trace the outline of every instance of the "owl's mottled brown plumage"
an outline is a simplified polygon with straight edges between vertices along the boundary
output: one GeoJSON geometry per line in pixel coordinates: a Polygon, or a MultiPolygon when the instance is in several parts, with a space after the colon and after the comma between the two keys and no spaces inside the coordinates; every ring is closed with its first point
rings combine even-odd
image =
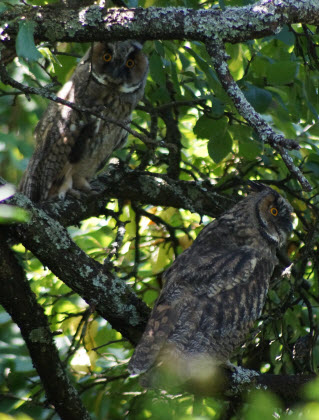
{"type": "Polygon", "coordinates": [[[283,245],[292,228],[291,217],[292,207],[281,195],[269,187],[255,183],[253,192],[220,217],[205,227],[191,246],[178,257],[164,275],[165,285],[156,303],[143,336],[134,353],[129,365],[129,371],[133,374],[145,373],[141,383],[146,386],[157,386],[156,374],[163,369],[183,381],[202,373],[206,374],[217,364],[227,362],[234,351],[242,342],[255,320],[261,315],[273,270],[277,262],[276,249],[283,245]]]}
{"type": "MultiPolygon", "coordinates": [[[[55,195],[64,196],[66,192],[72,189],[79,189],[90,190],[89,182],[98,170],[102,168],[114,150],[124,145],[127,137],[127,131],[115,124],[107,122],[90,114],[77,111],[61,104],[51,102],[37,126],[35,134],[37,143],[36,148],[18,189],[34,201],[41,201],[55,195]]],[[[143,95],[148,69],[148,60],[142,52],[140,43],[132,40],[119,42],[95,43],[83,58],[76,68],[72,77],[56,95],[61,98],[90,109],[111,120],[126,124],[130,123],[132,111],[143,95]]]]}

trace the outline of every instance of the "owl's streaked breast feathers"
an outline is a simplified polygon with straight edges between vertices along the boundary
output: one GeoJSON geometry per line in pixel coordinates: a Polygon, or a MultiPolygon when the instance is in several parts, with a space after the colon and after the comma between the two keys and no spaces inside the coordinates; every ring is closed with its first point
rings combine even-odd
{"type": "Polygon", "coordinates": [[[164,367],[186,381],[192,374],[192,367],[199,362],[203,365],[226,362],[243,340],[254,322],[261,314],[265,301],[270,279],[277,261],[276,249],[284,244],[292,229],[290,204],[274,190],[261,184],[254,184],[257,190],[203,229],[190,248],[183,252],[164,274],[165,285],[155,305],[145,331],[130,361],[129,370],[132,374],[144,373],[143,385],[148,386],[156,386],[156,376],[159,369],[164,367]]]}
{"type": "MultiPolygon", "coordinates": [[[[80,189],[89,190],[89,182],[98,170],[102,168],[114,150],[124,145],[127,137],[127,131],[113,123],[109,123],[88,113],[81,113],[71,108],[57,103],[51,102],[37,126],[35,134],[37,143],[36,148],[18,189],[34,201],[41,201],[55,195],[64,196],[66,192],[72,189],[80,189]]],[[[141,45],[138,41],[129,40],[116,42],[95,43],[77,66],[71,79],[62,87],[57,96],[98,113],[106,119],[116,121],[126,125],[130,122],[132,112],[143,95],[148,69],[148,60],[141,50],[141,45]]]]}

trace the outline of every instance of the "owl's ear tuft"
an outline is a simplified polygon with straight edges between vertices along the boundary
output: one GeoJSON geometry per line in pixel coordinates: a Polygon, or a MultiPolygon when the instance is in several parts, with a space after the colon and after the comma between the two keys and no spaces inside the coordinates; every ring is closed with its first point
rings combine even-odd
{"type": "Polygon", "coordinates": [[[257,181],[250,181],[250,179],[247,183],[249,187],[250,187],[253,192],[259,192],[263,191],[267,189],[269,189],[269,187],[262,183],[257,181]]]}
{"type": "Polygon", "coordinates": [[[135,46],[139,49],[142,49],[143,46],[146,41],[147,40],[142,39],[144,40],[138,39],[140,40],[134,40],[132,41],[135,46]]]}

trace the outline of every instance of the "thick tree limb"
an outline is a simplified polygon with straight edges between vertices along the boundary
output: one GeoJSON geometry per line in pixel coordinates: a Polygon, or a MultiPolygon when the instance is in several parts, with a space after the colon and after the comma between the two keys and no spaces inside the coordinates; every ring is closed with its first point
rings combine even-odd
{"type": "Polygon", "coordinates": [[[217,217],[227,209],[234,204],[234,198],[229,196],[220,194],[214,191],[214,186],[208,181],[201,182],[174,180],[165,175],[132,170],[122,165],[110,165],[107,171],[95,179],[91,185],[95,192],[95,200],[92,200],[92,195],[84,196],[80,203],[76,200],[72,199],[72,206],[77,206],[73,212],[69,207],[69,200],[64,203],[57,199],[54,204],[50,202],[43,203],[43,208],[51,214],[55,218],[58,213],[65,226],[76,223],[88,217],[100,215],[105,213],[103,207],[110,198],[114,198],[133,201],[148,205],[156,205],[179,208],[183,208],[195,213],[217,217]],[[57,212],[55,216],[53,212],[57,212]]]}
{"type": "Polygon", "coordinates": [[[84,196],[82,202],[72,197],[65,201],[58,200],[44,203],[45,212],[21,194],[16,194],[10,203],[28,210],[32,216],[30,222],[13,229],[18,238],[26,248],[33,252],[40,260],[47,267],[73,290],[79,294],[87,303],[94,306],[101,316],[108,320],[114,327],[133,343],[137,342],[145,326],[149,313],[149,309],[134,293],[131,288],[108,272],[101,264],[91,258],[73,243],[67,232],[57,220],[66,226],[76,223],[85,218],[95,215],[105,214],[105,205],[110,197],[129,199],[140,202],[188,208],[193,211],[197,210],[202,213],[219,214],[224,210],[221,203],[229,205],[232,201],[217,194],[207,192],[206,188],[194,182],[173,181],[167,177],[158,177],[154,174],[139,173],[135,171],[128,172],[116,166],[111,166],[108,175],[102,175],[95,181],[96,193],[93,201],[91,196],[84,196]],[[103,182],[106,177],[107,182],[103,182]]]}
{"type": "MultiPolygon", "coordinates": [[[[91,184],[95,195],[83,193],[80,199],[68,194],[65,200],[54,198],[39,205],[50,217],[59,221],[61,225],[66,226],[75,225],[90,217],[97,217],[106,214],[105,206],[109,200],[113,198],[133,201],[147,205],[156,205],[186,209],[199,214],[214,217],[218,216],[235,203],[234,198],[214,191],[216,187],[208,181],[191,181],[173,180],[166,175],[132,170],[120,164],[110,164],[106,171],[93,180],[91,184]]],[[[28,206],[29,201],[23,202],[23,196],[16,194],[8,203],[21,206],[28,206]]],[[[0,184],[4,185],[6,181],[0,180],[0,184]]]]}
{"type": "Polygon", "coordinates": [[[307,0],[263,0],[255,4],[239,8],[227,8],[223,11],[214,8],[198,10],[171,7],[167,8],[106,9],[96,5],[74,9],[50,6],[39,7],[29,6],[13,6],[0,15],[1,39],[4,44],[13,44],[19,29],[19,22],[22,18],[35,22],[35,37],[38,42],[46,41],[85,42],[112,39],[126,39],[130,38],[145,39],[174,39],[205,40],[213,34],[224,41],[234,43],[263,37],[278,32],[284,24],[293,23],[319,24],[319,6],[318,2],[307,0]]]}
{"type": "Polygon", "coordinates": [[[133,343],[137,342],[145,326],[149,313],[149,309],[145,303],[138,298],[130,287],[107,271],[103,265],[91,258],[72,241],[66,229],[62,227],[60,223],[50,217],[42,210],[21,194],[16,194],[15,203],[20,207],[24,208],[30,212],[31,220],[27,223],[19,226],[14,229],[15,234],[24,246],[29,250],[60,279],[83,298],[88,304],[93,306],[101,316],[110,322],[112,326],[120,332],[133,343]]]}
{"type": "Polygon", "coordinates": [[[55,408],[61,419],[68,420],[90,420],[89,414],[83,405],[76,390],[71,383],[66,373],[53,340],[48,321],[41,306],[37,302],[36,298],[32,291],[26,278],[23,269],[19,263],[14,253],[9,247],[7,243],[7,234],[3,227],[0,227],[0,303],[10,315],[19,328],[29,350],[34,365],[42,381],[48,400],[55,408]]]}

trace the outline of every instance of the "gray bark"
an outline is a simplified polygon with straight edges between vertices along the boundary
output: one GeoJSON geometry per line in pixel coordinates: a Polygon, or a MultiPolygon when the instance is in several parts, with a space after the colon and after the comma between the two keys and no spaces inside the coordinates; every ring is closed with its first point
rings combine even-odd
{"type": "Polygon", "coordinates": [[[88,7],[79,7],[75,9],[65,8],[60,5],[39,7],[27,6],[15,6],[3,12],[0,16],[1,38],[3,44],[12,44],[18,32],[20,17],[35,22],[35,30],[34,34],[37,41],[45,41],[86,42],[111,39],[126,39],[130,38],[145,39],[178,39],[199,40],[203,41],[217,37],[225,42],[235,43],[262,37],[279,32],[284,24],[293,23],[319,24],[319,3],[315,0],[263,0],[252,5],[238,8],[228,8],[223,11],[215,8],[198,10],[171,7],[165,8],[105,9],[95,5],[88,7]]]}

